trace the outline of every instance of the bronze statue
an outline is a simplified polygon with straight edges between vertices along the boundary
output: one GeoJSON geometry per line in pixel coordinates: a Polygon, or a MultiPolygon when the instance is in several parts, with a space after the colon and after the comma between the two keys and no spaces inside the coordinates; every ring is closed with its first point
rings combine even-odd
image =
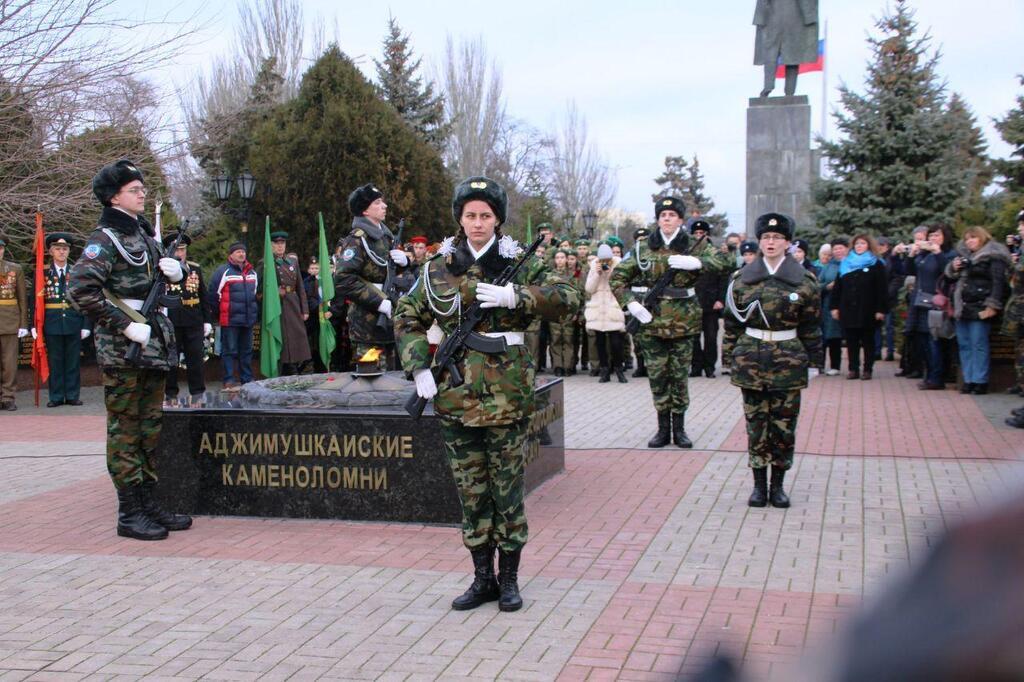
{"type": "Polygon", "coordinates": [[[799,64],[816,61],[818,37],[818,0],[757,0],[753,22],[756,27],[754,65],[764,65],[764,84],[760,97],[766,97],[774,89],[775,75],[778,64],[785,64],[785,95],[792,96],[795,92],[799,64]]]}

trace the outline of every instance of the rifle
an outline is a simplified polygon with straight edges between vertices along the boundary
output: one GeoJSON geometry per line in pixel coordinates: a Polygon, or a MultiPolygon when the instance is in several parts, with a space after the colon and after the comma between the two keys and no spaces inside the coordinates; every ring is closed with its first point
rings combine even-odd
{"type": "MultiPolygon", "coordinates": [[[[659,299],[664,291],[670,284],[677,271],[671,268],[667,268],[643,298],[642,305],[655,316],[659,299]]],[[[625,327],[625,331],[630,334],[636,334],[642,325],[636,317],[632,317],[625,327]]],[[[706,234],[693,243],[691,247],[687,249],[685,255],[690,255],[698,245],[707,239],[706,234]]]]}
{"type": "MultiPolygon", "coordinates": [[[[150,288],[139,312],[140,315],[148,321],[151,315],[158,307],[166,305],[166,289],[168,282],[166,276],[156,267],[155,272],[150,288]]],[[[129,345],[124,358],[132,365],[139,365],[144,347],[133,340],[129,345]]],[[[187,231],[189,219],[185,219],[183,223],[179,226],[176,238],[169,248],[169,253],[173,255],[176,251],[187,231]]]]}
{"type": "MultiPolygon", "coordinates": [[[[389,253],[387,263],[387,272],[386,277],[382,291],[385,297],[391,301],[393,311],[396,300],[394,294],[396,283],[396,265],[389,253]]],[[[404,229],[404,218],[400,220],[393,239],[390,245],[389,251],[400,247],[401,243],[401,236],[404,229]]],[[[388,330],[392,328],[392,321],[384,313],[379,313],[376,322],[376,327],[382,330],[388,330]]]]}
{"type": "MultiPolygon", "coordinates": [[[[458,327],[440,344],[435,353],[434,364],[431,368],[435,383],[439,384],[442,373],[447,370],[453,387],[463,384],[463,377],[458,369],[457,364],[473,330],[489,310],[481,308],[481,303],[477,300],[463,313],[462,320],[458,327]]],[[[543,235],[539,235],[516,262],[510,263],[500,275],[491,283],[497,286],[503,286],[511,282],[521,267],[534,253],[543,240],[543,235]]],[[[471,341],[472,347],[483,352],[495,353],[507,350],[505,338],[480,337],[471,341]]],[[[416,420],[421,416],[427,402],[414,391],[405,404],[406,411],[416,420]]]]}

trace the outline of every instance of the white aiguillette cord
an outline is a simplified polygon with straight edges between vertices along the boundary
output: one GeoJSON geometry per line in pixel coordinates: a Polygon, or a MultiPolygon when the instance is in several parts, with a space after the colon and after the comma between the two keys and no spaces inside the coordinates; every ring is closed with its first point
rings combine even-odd
{"type": "Polygon", "coordinates": [[[734,316],[738,320],[746,324],[756,308],[760,314],[764,323],[764,329],[769,330],[770,326],[766,317],[759,299],[753,301],[741,310],[737,306],[734,299],[733,288],[736,279],[731,279],[727,289],[726,300],[726,304],[729,310],[734,316]]]}

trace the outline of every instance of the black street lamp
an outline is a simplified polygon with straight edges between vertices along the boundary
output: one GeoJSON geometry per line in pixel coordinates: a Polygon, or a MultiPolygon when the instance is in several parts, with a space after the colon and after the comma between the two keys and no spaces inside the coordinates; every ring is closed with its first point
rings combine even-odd
{"type": "Polygon", "coordinates": [[[594,230],[598,216],[592,209],[582,215],[585,228],[585,237],[589,240],[593,239],[594,230]]]}
{"type": "Polygon", "coordinates": [[[247,247],[247,240],[249,213],[249,203],[254,194],[255,186],[255,178],[250,172],[244,171],[235,178],[222,173],[212,178],[213,190],[218,200],[224,202],[228,200],[231,194],[232,180],[236,182],[243,204],[241,209],[231,208],[222,206],[221,210],[225,213],[240,219],[240,230],[242,234],[242,242],[247,247]]]}

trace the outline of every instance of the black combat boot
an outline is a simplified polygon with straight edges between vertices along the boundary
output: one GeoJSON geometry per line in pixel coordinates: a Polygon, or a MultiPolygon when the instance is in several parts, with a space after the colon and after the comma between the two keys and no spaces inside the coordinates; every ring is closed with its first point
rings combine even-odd
{"type": "Polygon", "coordinates": [[[520,561],[521,549],[509,552],[499,549],[499,565],[498,584],[500,592],[499,611],[510,612],[519,610],[523,604],[517,581],[517,574],[520,561]]]}
{"type": "Polygon", "coordinates": [[[754,488],[748,500],[748,506],[753,507],[766,507],[768,498],[767,468],[753,468],[754,488]]]}
{"type": "Polygon", "coordinates": [[[153,495],[155,487],[155,481],[150,480],[140,485],[140,499],[143,512],[152,520],[169,531],[180,531],[189,529],[192,525],[192,518],[187,515],[168,512],[157,505],[153,495]]]}
{"type": "Polygon", "coordinates": [[[627,383],[628,381],[625,376],[622,366],[618,366],[613,369],[619,383],[627,383]]]}
{"type": "Polygon", "coordinates": [[[788,508],[791,504],[788,496],[783,489],[783,484],[786,471],[772,465],[771,470],[771,483],[769,493],[769,501],[772,506],[778,508],[788,508]]]}
{"type": "Polygon", "coordinates": [[[129,485],[117,491],[119,504],[117,530],[119,536],[142,540],[162,540],[168,537],[168,530],[157,523],[144,513],[141,502],[141,485],[129,485]]]}
{"type": "Polygon", "coordinates": [[[648,447],[653,448],[660,448],[666,446],[671,440],[671,415],[667,412],[662,413],[658,413],[658,430],[654,436],[648,441],[648,447]]]}
{"type": "Polygon", "coordinates": [[[474,609],[485,603],[499,599],[499,587],[494,573],[493,562],[494,548],[490,546],[470,550],[474,565],[474,578],[473,582],[463,595],[452,601],[452,610],[467,610],[474,609]]]}
{"type": "Polygon", "coordinates": [[[632,373],[633,378],[642,378],[648,376],[645,363],[643,356],[638,354],[637,357],[637,361],[636,370],[632,373]]]}
{"type": "Polygon", "coordinates": [[[673,443],[680,448],[692,448],[692,442],[688,437],[685,431],[685,415],[682,413],[672,414],[672,433],[673,443]]]}
{"type": "Polygon", "coordinates": [[[691,369],[689,373],[690,378],[700,377],[702,375],[702,371],[699,367],[695,366],[691,366],[691,369]]]}
{"type": "Polygon", "coordinates": [[[607,367],[601,367],[599,370],[600,377],[598,383],[606,383],[610,382],[610,369],[607,367]]]}

